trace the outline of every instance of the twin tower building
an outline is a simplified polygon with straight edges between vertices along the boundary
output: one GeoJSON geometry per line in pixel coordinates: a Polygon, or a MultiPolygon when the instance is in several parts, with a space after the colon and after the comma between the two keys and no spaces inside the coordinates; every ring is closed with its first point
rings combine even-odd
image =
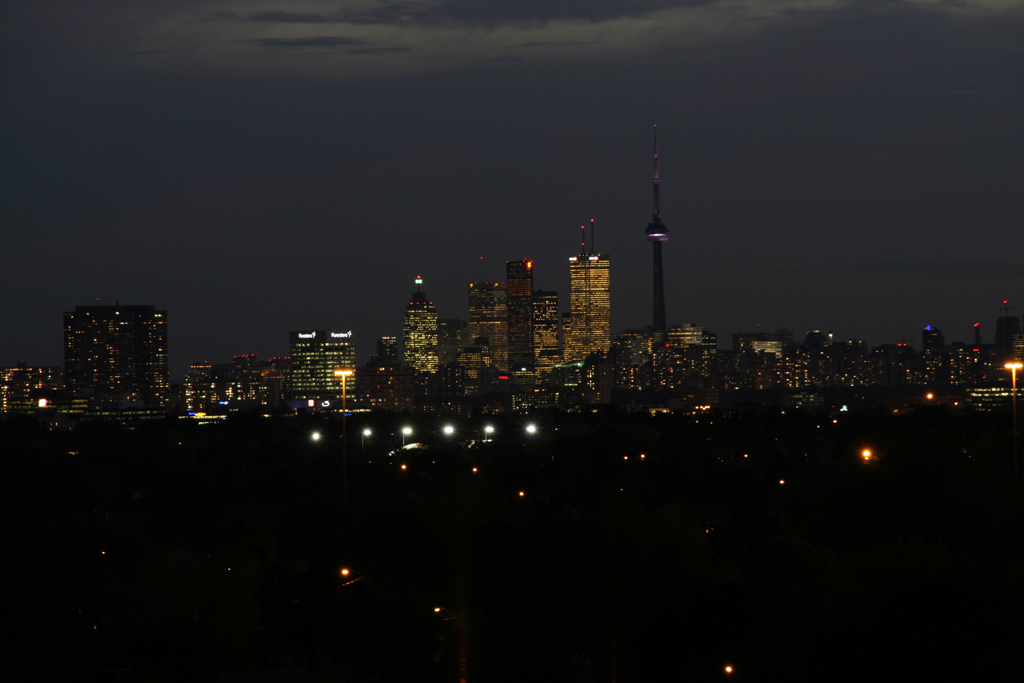
{"type": "Polygon", "coordinates": [[[515,384],[531,384],[542,382],[554,367],[560,364],[585,360],[591,354],[609,351],[611,342],[610,293],[610,261],[608,256],[585,250],[569,259],[570,277],[570,311],[559,316],[558,291],[534,290],[534,261],[526,259],[506,262],[506,282],[473,282],[468,287],[469,323],[454,319],[439,319],[434,305],[420,289],[420,278],[406,310],[402,333],[403,361],[420,372],[434,373],[442,366],[455,362],[471,370],[487,367],[504,374],[515,384]]]}

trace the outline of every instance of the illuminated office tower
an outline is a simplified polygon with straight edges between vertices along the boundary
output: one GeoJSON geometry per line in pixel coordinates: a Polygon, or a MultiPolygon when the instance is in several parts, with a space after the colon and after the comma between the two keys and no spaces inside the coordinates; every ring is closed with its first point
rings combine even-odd
{"type": "Polygon", "coordinates": [[[607,352],[611,345],[610,308],[610,256],[584,251],[569,259],[570,275],[570,311],[567,328],[564,332],[563,363],[585,360],[590,355],[597,352],[607,352]]]}
{"type": "Polygon", "coordinates": [[[290,332],[291,360],[291,392],[294,399],[322,399],[340,397],[343,389],[342,378],[334,373],[340,369],[354,369],[356,361],[355,348],[351,332],[336,332],[329,330],[307,330],[290,332]]]}
{"type": "Polygon", "coordinates": [[[534,363],[533,294],[533,262],[525,259],[521,261],[506,261],[507,279],[506,283],[508,328],[508,349],[509,369],[515,372],[532,372],[534,363]]]}
{"type": "Polygon", "coordinates": [[[432,301],[428,301],[426,295],[420,290],[423,280],[418,276],[415,281],[417,288],[411,296],[405,314],[403,325],[403,359],[405,364],[414,368],[418,371],[432,373],[438,370],[438,317],[436,309],[432,301]]]}
{"type": "Polygon", "coordinates": [[[545,377],[555,365],[561,363],[561,354],[559,350],[558,333],[559,314],[558,305],[558,292],[537,290],[533,294],[533,320],[535,369],[539,378],[545,377]]]}
{"type": "Polygon", "coordinates": [[[167,349],[167,314],[151,305],[115,306],[76,306],[75,312],[64,312],[64,339],[65,379],[67,388],[73,392],[89,391],[100,401],[142,401],[146,408],[158,408],[167,406],[169,390],[169,375],[167,349]]]}
{"type": "Polygon", "coordinates": [[[469,284],[469,304],[468,343],[476,346],[478,338],[487,338],[493,364],[500,370],[508,371],[508,340],[507,293],[505,283],[484,282],[469,284]]]}
{"type": "Polygon", "coordinates": [[[674,348],[690,346],[700,346],[703,342],[703,337],[702,328],[692,324],[675,325],[669,328],[667,332],[667,344],[674,348]]]}
{"type": "Polygon", "coordinates": [[[19,363],[15,366],[0,368],[0,412],[34,412],[36,408],[45,407],[49,404],[48,400],[40,401],[39,393],[54,393],[64,389],[64,368],[59,366],[28,367],[25,363],[19,363]]]}

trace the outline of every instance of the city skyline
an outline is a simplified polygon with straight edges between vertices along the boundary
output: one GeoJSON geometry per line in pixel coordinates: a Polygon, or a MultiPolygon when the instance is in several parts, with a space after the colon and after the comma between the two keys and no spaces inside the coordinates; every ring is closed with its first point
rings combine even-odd
{"type": "Polygon", "coordinates": [[[611,329],[635,328],[650,323],[650,248],[637,234],[650,215],[650,132],[658,124],[662,204],[673,238],[664,255],[667,325],[691,322],[722,334],[758,328],[825,329],[875,345],[915,336],[924,323],[939,325],[950,340],[972,341],[975,321],[989,343],[1001,301],[1024,306],[1024,198],[1023,63],[1024,10],[984,0],[947,4],[754,2],[727,9],[723,2],[511,5],[481,0],[472,16],[449,0],[404,3],[390,14],[370,0],[359,10],[311,0],[290,11],[234,0],[211,3],[102,3],[83,19],[75,3],[59,0],[46,6],[14,0],[0,10],[2,108],[0,124],[0,230],[8,257],[1,274],[0,365],[60,363],[60,313],[78,305],[147,304],[170,312],[170,365],[176,376],[192,362],[254,352],[263,358],[287,354],[287,332],[302,329],[352,329],[365,340],[400,333],[402,307],[413,275],[424,275],[441,318],[464,317],[466,283],[501,280],[505,261],[529,256],[536,264],[535,288],[567,294],[570,280],[559,264],[575,251],[576,227],[596,218],[599,249],[615,258],[611,329]]]}

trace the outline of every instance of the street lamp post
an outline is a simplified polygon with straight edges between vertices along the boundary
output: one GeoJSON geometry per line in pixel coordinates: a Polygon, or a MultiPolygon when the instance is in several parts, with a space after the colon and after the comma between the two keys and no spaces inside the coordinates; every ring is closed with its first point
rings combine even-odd
{"type": "Polygon", "coordinates": [[[1015,362],[1006,363],[1004,367],[1011,370],[1012,382],[1012,411],[1013,415],[1012,419],[1013,437],[1014,467],[1014,482],[1015,490],[1019,489],[1018,449],[1017,420],[1017,403],[1016,380],[1016,371],[1024,367],[1024,363],[1015,362]]]}
{"type": "Polygon", "coordinates": [[[434,608],[434,613],[439,613],[443,612],[449,614],[444,620],[454,620],[459,630],[459,683],[467,683],[468,677],[468,646],[464,610],[460,609],[460,615],[455,614],[445,607],[438,606],[434,608]]]}
{"type": "Polygon", "coordinates": [[[411,427],[402,427],[402,447],[404,448],[406,444],[406,437],[412,433],[411,427]]]}
{"type": "Polygon", "coordinates": [[[346,402],[347,394],[347,377],[354,374],[353,369],[337,369],[334,374],[341,377],[342,381],[342,391],[343,447],[343,508],[347,507],[348,493],[347,460],[347,406],[346,402]]]}
{"type": "Polygon", "coordinates": [[[364,428],[361,433],[361,450],[365,452],[365,438],[372,435],[372,431],[368,428],[364,428]]]}

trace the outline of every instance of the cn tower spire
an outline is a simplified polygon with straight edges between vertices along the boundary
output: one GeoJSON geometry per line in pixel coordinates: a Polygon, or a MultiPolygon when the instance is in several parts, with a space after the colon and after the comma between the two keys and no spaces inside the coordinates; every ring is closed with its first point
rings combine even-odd
{"type": "Polygon", "coordinates": [[[667,331],[662,258],[662,242],[668,241],[668,230],[661,216],[660,207],[660,183],[657,144],[657,126],[654,130],[653,178],[653,202],[654,210],[652,218],[646,230],[646,239],[652,243],[653,251],[653,311],[652,332],[655,343],[665,343],[667,331]]]}
{"type": "Polygon", "coordinates": [[[657,139],[657,128],[655,125],[654,130],[654,142],[653,165],[653,178],[654,222],[660,222],[660,193],[659,191],[660,183],[658,162],[657,139]]]}

